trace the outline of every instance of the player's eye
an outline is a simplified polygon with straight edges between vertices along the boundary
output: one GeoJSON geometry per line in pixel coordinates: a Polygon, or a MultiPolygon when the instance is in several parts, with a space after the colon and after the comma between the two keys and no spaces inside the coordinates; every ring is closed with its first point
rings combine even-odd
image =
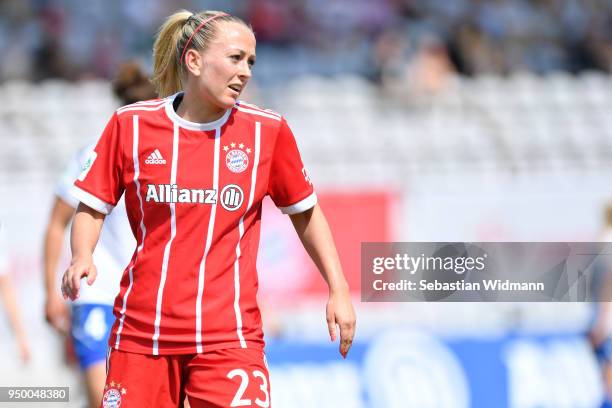
{"type": "Polygon", "coordinates": [[[240,61],[241,57],[239,54],[234,54],[230,56],[231,59],[237,62],[240,61]]]}
{"type": "Polygon", "coordinates": [[[255,59],[252,58],[248,60],[249,67],[253,67],[255,64],[255,59]]]}

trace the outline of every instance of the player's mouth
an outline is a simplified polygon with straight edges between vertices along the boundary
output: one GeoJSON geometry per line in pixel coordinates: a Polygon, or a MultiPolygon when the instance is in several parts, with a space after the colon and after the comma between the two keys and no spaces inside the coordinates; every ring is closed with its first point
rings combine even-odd
{"type": "Polygon", "coordinates": [[[232,90],[232,91],[236,93],[236,96],[238,96],[241,92],[243,88],[243,85],[241,84],[232,84],[227,87],[232,90]]]}

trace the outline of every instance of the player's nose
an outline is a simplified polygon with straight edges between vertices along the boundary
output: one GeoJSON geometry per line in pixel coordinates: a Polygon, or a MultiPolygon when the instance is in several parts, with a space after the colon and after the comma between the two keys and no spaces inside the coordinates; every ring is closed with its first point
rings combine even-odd
{"type": "Polygon", "coordinates": [[[239,76],[241,80],[245,81],[251,78],[252,74],[250,65],[245,61],[243,61],[240,65],[240,69],[238,75],[239,76]]]}

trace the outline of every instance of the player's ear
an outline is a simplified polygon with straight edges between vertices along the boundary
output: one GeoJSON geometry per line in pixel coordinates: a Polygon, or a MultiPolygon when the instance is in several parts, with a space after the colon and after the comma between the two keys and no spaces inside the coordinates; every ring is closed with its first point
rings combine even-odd
{"type": "Polygon", "coordinates": [[[195,49],[191,48],[191,49],[187,50],[185,54],[183,63],[184,63],[187,71],[196,76],[199,76],[201,72],[203,63],[203,59],[201,53],[195,49]]]}

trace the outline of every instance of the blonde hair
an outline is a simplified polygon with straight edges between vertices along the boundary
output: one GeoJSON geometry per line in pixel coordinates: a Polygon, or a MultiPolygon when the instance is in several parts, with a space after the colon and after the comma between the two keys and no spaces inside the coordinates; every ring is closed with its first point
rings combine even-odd
{"type": "Polygon", "coordinates": [[[217,24],[224,21],[239,23],[251,29],[244,21],[239,18],[216,11],[203,11],[196,14],[186,10],[181,10],[168,17],[159,30],[153,48],[153,54],[154,64],[152,82],[161,98],[171,95],[183,89],[183,79],[186,73],[181,56],[185,53],[184,46],[201,51],[205,50],[210,43],[215,38],[217,24]],[[194,32],[203,21],[211,17],[215,17],[199,29],[194,36],[194,32]],[[193,34],[191,41],[187,43],[193,34]]]}

